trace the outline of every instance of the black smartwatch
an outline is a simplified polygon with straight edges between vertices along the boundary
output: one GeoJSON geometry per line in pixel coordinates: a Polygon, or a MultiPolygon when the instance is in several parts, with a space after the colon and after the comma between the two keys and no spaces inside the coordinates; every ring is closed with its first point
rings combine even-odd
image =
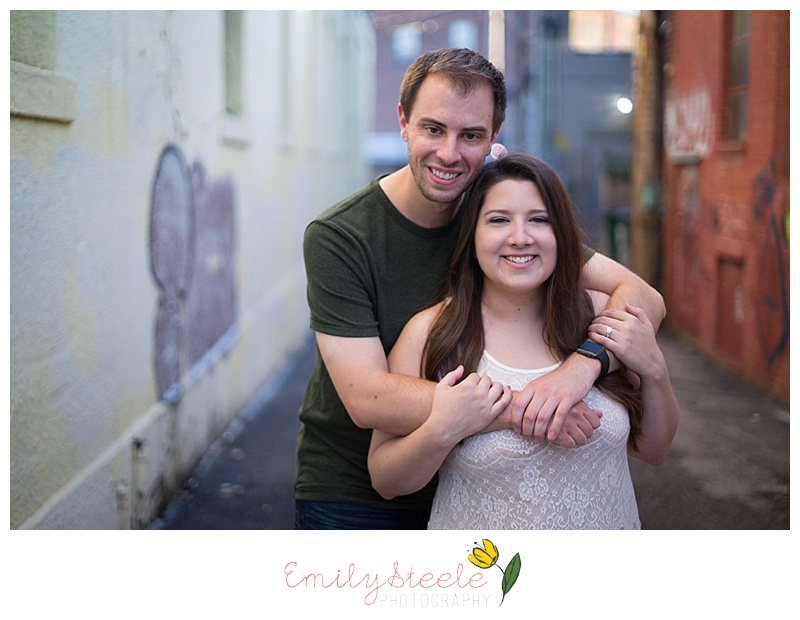
{"type": "Polygon", "coordinates": [[[576,350],[576,352],[590,358],[599,360],[601,364],[601,371],[597,381],[601,380],[608,373],[610,361],[605,347],[587,338],[576,350]]]}

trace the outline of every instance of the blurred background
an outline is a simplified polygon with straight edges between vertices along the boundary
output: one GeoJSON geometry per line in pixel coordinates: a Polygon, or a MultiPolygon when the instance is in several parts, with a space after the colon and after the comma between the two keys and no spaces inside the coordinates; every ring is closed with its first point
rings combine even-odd
{"type": "Polygon", "coordinates": [[[510,104],[499,142],[541,156],[559,171],[571,191],[588,243],[636,271],[663,294],[668,307],[665,327],[693,345],[702,356],[789,408],[789,11],[329,11],[10,11],[10,527],[14,529],[142,529],[153,522],[216,441],[310,341],[301,245],[304,228],[318,213],[375,177],[407,163],[397,121],[398,90],[405,69],[419,53],[442,47],[469,47],[486,55],[506,75],[510,104]]]}

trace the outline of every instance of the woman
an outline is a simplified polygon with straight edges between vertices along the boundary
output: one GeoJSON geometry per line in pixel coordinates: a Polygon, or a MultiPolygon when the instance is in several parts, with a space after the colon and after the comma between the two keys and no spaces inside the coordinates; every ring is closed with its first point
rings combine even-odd
{"type": "Polygon", "coordinates": [[[642,312],[630,307],[629,312],[607,311],[592,321],[606,300],[591,296],[579,286],[583,248],[568,193],[555,172],[542,161],[524,154],[509,154],[487,166],[473,186],[452,264],[446,300],[410,319],[389,357],[391,371],[438,380],[431,415],[415,432],[401,438],[375,430],[368,460],[374,487],[386,498],[410,493],[427,484],[439,470],[439,482],[428,527],[432,529],[525,529],[640,528],[638,511],[627,463],[627,453],[656,464],[666,456],[677,426],[678,411],[652,327],[642,312]],[[641,398],[622,372],[608,374],[586,398],[587,404],[603,412],[602,423],[585,446],[567,449],[520,435],[509,429],[481,433],[505,408],[509,390],[519,391],[530,381],[556,368],[585,338],[587,330],[633,371],[641,373],[641,398]],[[476,397],[471,385],[488,381],[505,385],[502,396],[496,387],[482,392],[493,405],[482,419],[464,419],[463,399],[476,397]],[[628,344],[639,340],[635,352],[628,344]]]}

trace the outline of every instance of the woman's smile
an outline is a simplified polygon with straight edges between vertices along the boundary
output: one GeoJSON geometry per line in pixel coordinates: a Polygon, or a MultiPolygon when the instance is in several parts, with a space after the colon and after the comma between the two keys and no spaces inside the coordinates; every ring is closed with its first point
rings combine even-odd
{"type": "Polygon", "coordinates": [[[538,255],[508,255],[503,257],[506,260],[514,264],[519,265],[526,265],[536,259],[538,255]]]}

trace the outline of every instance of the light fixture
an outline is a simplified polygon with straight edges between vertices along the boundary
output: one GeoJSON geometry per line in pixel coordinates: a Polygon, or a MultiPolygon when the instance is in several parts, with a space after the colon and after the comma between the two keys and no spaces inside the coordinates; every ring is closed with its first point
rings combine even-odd
{"type": "Polygon", "coordinates": [[[633,108],[633,103],[629,98],[625,97],[618,97],[616,104],[617,108],[621,113],[626,115],[631,113],[633,108]]]}

